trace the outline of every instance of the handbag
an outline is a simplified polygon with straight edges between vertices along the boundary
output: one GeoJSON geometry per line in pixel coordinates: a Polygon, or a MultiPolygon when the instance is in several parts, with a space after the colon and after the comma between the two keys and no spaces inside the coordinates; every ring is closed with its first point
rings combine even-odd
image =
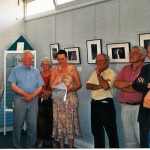
{"type": "Polygon", "coordinates": [[[145,96],[144,98],[143,107],[148,108],[150,109],[150,91],[148,91],[148,92],[145,96]]]}

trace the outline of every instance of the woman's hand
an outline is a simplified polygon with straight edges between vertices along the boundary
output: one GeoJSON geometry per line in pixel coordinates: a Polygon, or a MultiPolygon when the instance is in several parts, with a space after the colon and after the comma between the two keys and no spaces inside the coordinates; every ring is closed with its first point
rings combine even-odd
{"type": "Polygon", "coordinates": [[[72,87],[67,87],[67,91],[68,93],[72,91],[74,91],[76,90],[72,87]]]}
{"type": "Polygon", "coordinates": [[[43,92],[43,97],[46,101],[47,100],[51,93],[51,91],[43,90],[42,94],[43,92]]]}

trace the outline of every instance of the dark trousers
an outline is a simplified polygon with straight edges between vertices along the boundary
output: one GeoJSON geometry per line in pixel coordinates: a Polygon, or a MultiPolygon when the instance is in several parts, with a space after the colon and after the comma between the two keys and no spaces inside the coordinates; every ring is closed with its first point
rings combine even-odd
{"type": "Polygon", "coordinates": [[[116,113],[113,100],[112,98],[107,98],[102,101],[100,100],[97,101],[93,100],[91,102],[91,121],[92,133],[94,137],[94,147],[97,148],[105,148],[105,130],[108,136],[110,149],[111,148],[119,148],[119,144],[117,132],[116,119],[116,113]]]}
{"type": "Polygon", "coordinates": [[[148,138],[149,128],[147,122],[139,122],[140,130],[140,148],[148,148],[148,138]]]}

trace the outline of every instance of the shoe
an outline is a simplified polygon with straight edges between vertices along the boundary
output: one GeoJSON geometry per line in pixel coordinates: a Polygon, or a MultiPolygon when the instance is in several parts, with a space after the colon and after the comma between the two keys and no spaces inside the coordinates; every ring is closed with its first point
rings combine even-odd
{"type": "Polygon", "coordinates": [[[39,143],[38,146],[38,148],[42,148],[43,147],[43,143],[39,143]]]}
{"type": "Polygon", "coordinates": [[[53,148],[57,148],[57,145],[55,139],[53,139],[52,142],[53,148]]]}

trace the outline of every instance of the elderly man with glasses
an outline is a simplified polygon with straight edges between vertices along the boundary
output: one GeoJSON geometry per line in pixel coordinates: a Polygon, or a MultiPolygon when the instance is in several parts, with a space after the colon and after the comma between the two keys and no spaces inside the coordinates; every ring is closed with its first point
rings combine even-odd
{"type": "Polygon", "coordinates": [[[129,54],[129,60],[130,64],[124,66],[119,73],[114,82],[114,86],[120,90],[119,94],[118,99],[121,105],[121,118],[124,132],[125,140],[125,147],[128,148],[139,148],[140,146],[139,126],[139,124],[137,120],[138,116],[139,109],[140,103],[142,99],[142,93],[136,91],[132,88],[132,84],[139,74],[143,65],[144,65],[144,61],[147,53],[145,49],[141,47],[135,46],[133,46],[129,54]]]}

